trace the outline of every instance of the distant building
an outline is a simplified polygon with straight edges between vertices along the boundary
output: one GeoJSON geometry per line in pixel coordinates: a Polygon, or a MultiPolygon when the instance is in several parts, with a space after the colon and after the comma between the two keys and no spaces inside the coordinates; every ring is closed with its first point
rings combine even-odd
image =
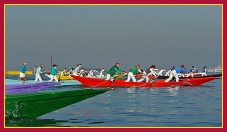
{"type": "Polygon", "coordinates": [[[220,64],[219,65],[213,68],[209,67],[207,71],[210,72],[216,72],[214,73],[219,72],[221,73],[222,72],[222,68],[220,64]]]}

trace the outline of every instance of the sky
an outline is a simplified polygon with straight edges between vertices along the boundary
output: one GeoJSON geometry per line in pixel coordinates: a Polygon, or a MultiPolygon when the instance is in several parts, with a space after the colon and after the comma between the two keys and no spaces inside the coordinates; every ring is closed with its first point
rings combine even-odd
{"type": "Polygon", "coordinates": [[[187,5],[175,6],[171,5],[163,6],[152,5],[146,6],[131,6],[127,5],[121,6],[102,6],[98,5],[94,6],[80,6],[76,5],[72,6],[52,6],[48,5],[44,6],[33,5],[27,6],[19,6],[7,5],[5,12],[5,19],[6,25],[5,36],[5,64],[6,70],[19,70],[23,62],[28,62],[27,70],[33,70],[34,66],[38,66],[40,63],[44,65],[43,70],[51,70],[51,55],[52,57],[52,64],[58,64],[60,69],[75,67],[78,64],[82,64],[86,68],[100,68],[105,67],[109,69],[118,61],[122,70],[128,70],[135,66],[138,62],[142,69],[146,69],[152,65],[156,65],[156,68],[160,69],[163,67],[169,70],[173,65],[177,66],[184,65],[189,69],[194,65],[199,70],[203,66],[214,67],[222,63],[222,6],[218,5],[212,6],[198,6],[187,5]]]}

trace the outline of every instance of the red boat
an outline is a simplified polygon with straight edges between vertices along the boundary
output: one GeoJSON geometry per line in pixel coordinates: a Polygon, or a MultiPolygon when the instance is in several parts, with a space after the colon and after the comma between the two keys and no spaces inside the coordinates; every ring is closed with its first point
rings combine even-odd
{"type": "MultiPolygon", "coordinates": [[[[166,79],[170,77],[168,76],[160,76],[156,77],[152,75],[148,76],[148,78],[153,79],[157,78],[160,79],[166,79]]],[[[201,73],[194,73],[193,76],[195,78],[201,78],[202,77],[201,73]]],[[[203,77],[218,77],[223,75],[221,74],[215,74],[213,75],[208,75],[203,77]]],[[[180,79],[189,78],[193,78],[191,76],[187,77],[188,74],[184,74],[184,77],[179,77],[180,79]]],[[[141,78],[142,78],[143,75],[141,74],[136,74],[136,77],[141,78]]]]}
{"type": "Polygon", "coordinates": [[[180,81],[178,82],[165,82],[165,80],[164,79],[155,81],[145,82],[125,82],[125,80],[116,80],[110,81],[112,80],[107,80],[99,78],[93,78],[83,77],[79,76],[71,75],[72,77],[81,83],[86,86],[93,87],[166,87],[183,86],[196,86],[201,85],[203,84],[219,78],[220,77],[210,77],[198,78],[194,78],[180,79],[180,81]]]}

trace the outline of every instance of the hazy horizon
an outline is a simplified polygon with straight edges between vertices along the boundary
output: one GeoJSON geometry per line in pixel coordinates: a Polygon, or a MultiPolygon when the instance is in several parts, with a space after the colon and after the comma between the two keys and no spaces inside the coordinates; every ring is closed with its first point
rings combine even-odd
{"type": "Polygon", "coordinates": [[[139,63],[143,69],[147,69],[149,66],[154,64],[159,69],[163,67],[169,70],[173,65],[178,66],[183,64],[189,69],[193,65],[199,70],[205,65],[208,67],[214,67],[222,63],[222,6],[218,5],[208,6],[157,6],[153,5],[149,6],[33,6],[7,5],[5,10],[6,20],[6,52],[5,63],[6,70],[19,70],[23,62],[28,62],[27,70],[33,70],[34,66],[38,66],[40,64],[44,64],[44,70],[50,70],[51,66],[51,54],[53,63],[58,64],[60,69],[68,68],[69,69],[80,63],[87,68],[99,68],[106,67],[108,71],[116,62],[120,62],[122,69],[127,70],[131,68],[136,64],[139,63]]]}

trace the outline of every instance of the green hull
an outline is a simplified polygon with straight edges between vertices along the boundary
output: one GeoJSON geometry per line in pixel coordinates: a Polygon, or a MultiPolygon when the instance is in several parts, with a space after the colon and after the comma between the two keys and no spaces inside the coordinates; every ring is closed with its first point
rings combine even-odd
{"type": "Polygon", "coordinates": [[[5,114],[6,118],[35,118],[50,112],[64,107],[86,99],[108,91],[108,89],[79,89],[81,90],[63,91],[43,92],[32,93],[28,94],[10,94],[6,95],[5,102],[5,114]]]}

